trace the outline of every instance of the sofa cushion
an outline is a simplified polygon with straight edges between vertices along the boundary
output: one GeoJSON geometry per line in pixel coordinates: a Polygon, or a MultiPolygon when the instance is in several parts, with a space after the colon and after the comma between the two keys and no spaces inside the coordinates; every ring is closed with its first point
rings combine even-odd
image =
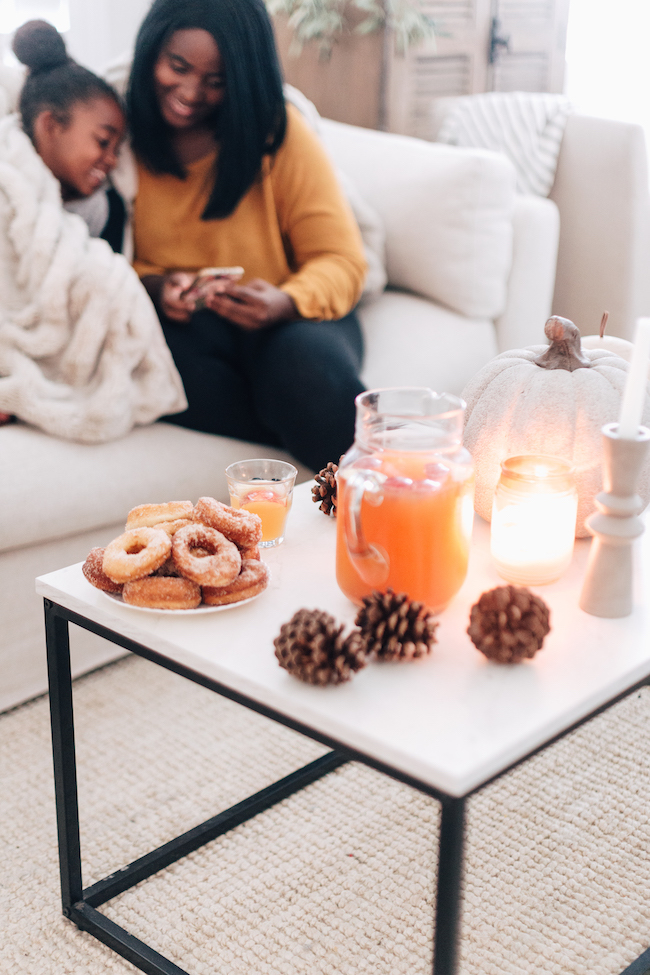
{"type": "Polygon", "coordinates": [[[484,319],[468,319],[429,301],[404,292],[388,290],[379,301],[359,309],[366,349],[362,379],[369,389],[390,386],[427,386],[437,391],[459,394],[468,380],[498,352],[495,329],[491,321],[484,319]],[[399,347],[399,357],[394,353],[399,347]]]}
{"type": "MultiPolygon", "coordinates": [[[[91,445],[59,440],[23,423],[0,427],[0,552],[75,534],[124,521],[130,508],[141,503],[188,499],[194,501],[204,494],[228,501],[225,467],[234,461],[254,457],[274,456],[297,463],[277,449],[191,431],[167,423],[157,423],[149,426],[135,428],[127,437],[105,444],[91,445]]],[[[309,478],[312,473],[298,464],[298,482],[309,478]]]]}
{"type": "Polygon", "coordinates": [[[515,169],[507,158],[483,149],[464,149],[356,127],[323,119],[320,124],[323,138],[336,164],[354,179],[367,201],[380,213],[386,232],[387,269],[389,284],[425,296],[465,316],[493,320],[505,307],[512,252],[512,220],[515,201],[515,169]]]}

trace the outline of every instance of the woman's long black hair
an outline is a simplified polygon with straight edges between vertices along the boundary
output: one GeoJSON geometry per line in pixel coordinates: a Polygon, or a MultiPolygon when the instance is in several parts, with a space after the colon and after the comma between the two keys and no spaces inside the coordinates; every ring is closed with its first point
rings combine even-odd
{"type": "Polygon", "coordinates": [[[151,172],[171,174],[183,179],[186,174],[173,149],[172,134],[161,114],[154,85],[154,68],[163,46],[176,31],[187,29],[201,29],[211,34],[219,49],[224,67],[226,91],[215,121],[215,134],[220,147],[217,171],[213,189],[203,214],[203,219],[223,218],[231,214],[259,174],[264,155],[274,153],[282,143],[286,129],[286,114],[281,75],[272,28],[263,0],[155,0],[138,32],[127,97],[132,147],[140,160],[151,172]]]}

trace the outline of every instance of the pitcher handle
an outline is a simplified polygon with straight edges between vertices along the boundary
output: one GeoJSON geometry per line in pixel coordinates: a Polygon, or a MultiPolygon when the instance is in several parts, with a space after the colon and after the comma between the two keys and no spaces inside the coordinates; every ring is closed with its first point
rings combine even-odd
{"type": "Polygon", "coordinates": [[[390,565],[388,554],[382,546],[368,543],[363,530],[361,515],[361,509],[364,496],[370,504],[379,505],[383,499],[383,484],[387,476],[374,471],[356,469],[346,473],[346,503],[343,514],[345,540],[350,557],[357,572],[366,583],[375,587],[382,586],[388,579],[390,565]]]}

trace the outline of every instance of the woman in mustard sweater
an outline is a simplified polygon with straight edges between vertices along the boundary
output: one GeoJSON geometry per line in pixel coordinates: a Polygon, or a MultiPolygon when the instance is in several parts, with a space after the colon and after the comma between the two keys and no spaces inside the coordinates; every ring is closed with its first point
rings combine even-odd
{"type": "Polygon", "coordinates": [[[189,409],[168,419],[183,426],[285,448],[314,471],[339,457],[353,441],[354,398],[363,388],[358,376],[362,355],[362,337],[354,309],[362,290],[366,268],[359,232],[321,144],[297,110],[285,104],[272,29],[263,0],[155,0],[138,33],[127,99],[139,184],[134,213],[135,266],[156,305],[167,340],[185,385],[189,409]],[[242,265],[244,277],[212,282],[198,294],[189,288],[200,268],[242,265]]]}

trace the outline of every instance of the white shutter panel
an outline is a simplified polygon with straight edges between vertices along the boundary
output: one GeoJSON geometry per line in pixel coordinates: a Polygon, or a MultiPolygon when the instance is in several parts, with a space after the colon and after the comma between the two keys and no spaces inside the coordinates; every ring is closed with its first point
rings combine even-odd
{"type": "Polygon", "coordinates": [[[495,15],[498,22],[500,35],[509,37],[509,50],[501,49],[488,74],[488,90],[509,91],[563,92],[566,36],[569,0],[495,0],[495,15]]]}
{"type": "Polygon", "coordinates": [[[387,113],[389,130],[425,138],[432,138],[431,107],[433,100],[439,97],[469,94],[485,90],[488,65],[489,31],[491,20],[491,0],[421,0],[421,9],[434,19],[445,36],[437,37],[435,43],[423,44],[409,50],[403,58],[392,52],[389,59],[388,100],[387,113]]]}

